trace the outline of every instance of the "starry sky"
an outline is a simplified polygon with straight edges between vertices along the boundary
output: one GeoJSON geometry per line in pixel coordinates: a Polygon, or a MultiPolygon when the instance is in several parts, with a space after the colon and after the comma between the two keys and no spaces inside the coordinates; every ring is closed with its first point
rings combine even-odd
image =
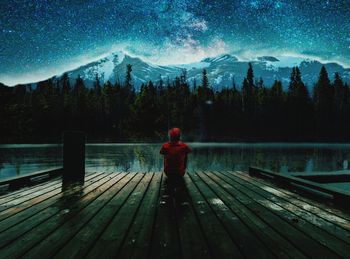
{"type": "Polygon", "coordinates": [[[247,0],[243,1],[235,0],[93,0],[0,0],[0,82],[10,85],[38,81],[77,67],[102,57],[112,52],[121,50],[150,62],[158,64],[174,64],[195,62],[205,57],[229,53],[243,59],[249,59],[263,55],[288,55],[314,58],[323,61],[334,61],[350,68],[350,0],[247,0]]]}

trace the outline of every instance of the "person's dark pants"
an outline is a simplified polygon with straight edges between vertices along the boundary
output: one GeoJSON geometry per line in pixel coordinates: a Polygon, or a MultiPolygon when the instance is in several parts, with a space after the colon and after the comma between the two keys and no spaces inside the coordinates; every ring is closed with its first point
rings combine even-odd
{"type": "Polygon", "coordinates": [[[184,181],[183,176],[178,173],[171,173],[167,172],[169,173],[165,173],[167,177],[166,180],[166,182],[170,185],[168,186],[175,187],[179,187],[184,185],[184,181]]]}

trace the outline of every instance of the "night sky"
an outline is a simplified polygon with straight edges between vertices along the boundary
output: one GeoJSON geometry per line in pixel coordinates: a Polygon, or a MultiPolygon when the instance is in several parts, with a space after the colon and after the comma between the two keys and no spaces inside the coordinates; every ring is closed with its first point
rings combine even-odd
{"type": "Polygon", "coordinates": [[[248,59],[263,55],[286,55],[310,57],[323,61],[335,61],[350,68],[350,0],[339,1],[313,0],[282,0],[278,1],[266,0],[243,1],[207,0],[139,0],[135,1],[125,0],[77,0],[73,1],[61,0],[0,0],[0,82],[11,85],[44,79],[94,60],[116,50],[122,50],[130,54],[158,64],[174,64],[194,62],[206,57],[227,53],[235,55],[242,59],[248,59]]]}

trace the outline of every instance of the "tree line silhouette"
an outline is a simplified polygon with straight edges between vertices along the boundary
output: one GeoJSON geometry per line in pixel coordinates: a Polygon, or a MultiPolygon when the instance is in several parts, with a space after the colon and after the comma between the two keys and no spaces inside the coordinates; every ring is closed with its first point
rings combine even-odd
{"type": "Polygon", "coordinates": [[[166,139],[166,133],[169,128],[176,126],[183,129],[186,140],[201,141],[305,141],[343,142],[350,140],[350,98],[348,85],[343,82],[339,74],[335,72],[334,79],[331,81],[325,67],[321,69],[318,80],[314,85],[311,94],[303,82],[301,73],[298,67],[293,67],[288,88],[283,89],[281,81],[276,80],[271,87],[266,87],[262,78],[255,80],[252,64],[250,62],[247,73],[239,89],[235,83],[220,90],[213,90],[209,83],[207,71],[203,69],[201,82],[197,84],[196,80],[189,84],[186,70],[173,80],[160,78],[157,82],[150,81],[141,85],[140,90],[135,92],[132,77],[132,66],[128,64],[124,81],[113,84],[109,81],[102,85],[97,74],[92,88],[87,88],[79,75],[73,85],[67,73],[57,79],[50,79],[38,83],[34,89],[29,85],[9,87],[0,84],[0,143],[25,143],[60,142],[62,131],[67,130],[82,130],[87,133],[88,141],[95,142],[158,141],[166,139]]]}

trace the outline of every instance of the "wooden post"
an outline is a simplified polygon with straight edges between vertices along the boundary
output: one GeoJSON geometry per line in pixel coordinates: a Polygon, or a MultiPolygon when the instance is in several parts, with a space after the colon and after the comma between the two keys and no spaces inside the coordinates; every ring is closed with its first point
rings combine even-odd
{"type": "Polygon", "coordinates": [[[76,131],[66,131],[63,135],[63,180],[62,184],[64,187],[74,183],[79,183],[83,184],[85,175],[85,143],[86,137],[84,132],[76,131]]]}

